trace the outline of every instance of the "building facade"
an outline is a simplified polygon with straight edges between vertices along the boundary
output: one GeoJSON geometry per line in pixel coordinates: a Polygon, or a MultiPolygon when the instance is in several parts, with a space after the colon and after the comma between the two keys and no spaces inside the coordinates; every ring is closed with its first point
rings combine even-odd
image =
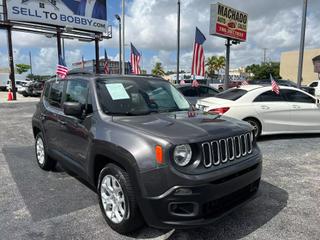
{"type": "MultiPolygon", "coordinates": [[[[83,69],[85,71],[91,72],[95,72],[96,68],[96,61],[94,60],[87,60],[82,62],[83,61],[77,62],[72,64],[72,69],[77,70],[83,69]]],[[[116,61],[108,60],[109,74],[118,74],[120,73],[119,68],[119,61],[116,61]]],[[[131,66],[130,62],[125,62],[125,74],[131,74],[131,66]]],[[[104,73],[104,66],[105,62],[104,58],[102,59],[100,59],[99,64],[100,73],[104,73]]]]}
{"type": "MultiPolygon", "coordinates": [[[[297,82],[298,68],[299,55],[299,51],[292,51],[288,52],[284,52],[281,54],[280,69],[280,76],[284,79],[293,80],[291,81],[297,82]]],[[[320,49],[308,49],[310,50],[305,50],[304,55],[303,71],[302,75],[303,81],[302,80],[302,85],[307,85],[313,81],[319,79],[318,73],[314,73],[314,67],[312,59],[320,55],[320,49]]]]}

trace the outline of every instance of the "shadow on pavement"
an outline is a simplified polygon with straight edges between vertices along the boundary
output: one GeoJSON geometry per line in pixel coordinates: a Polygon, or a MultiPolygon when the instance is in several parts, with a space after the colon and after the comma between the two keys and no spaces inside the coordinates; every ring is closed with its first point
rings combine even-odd
{"type": "Polygon", "coordinates": [[[211,225],[199,228],[186,230],[177,230],[170,239],[186,240],[205,239],[218,239],[227,240],[240,239],[250,234],[270,221],[274,217],[284,208],[287,206],[288,194],[285,190],[261,180],[260,189],[260,194],[256,199],[244,206],[236,210],[215,223],[211,225]]]}
{"type": "Polygon", "coordinates": [[[40,169],[37,164],[35,157],[33,146],[24,146],[22,147],[4,147],[3,151],[11,173],[14,180],[32,217],[33,221],[38,221],[66,214],[97,204],[97,198],[94,192],[79,182],[77,179],[63,171],[59,166],[56,172],[47,172],[40,169]]]}
{"type": "Polygon", "coordinates": [[[282,140],[299,139],[316,138],[320,138],[320,134],[318,133],[312,133],[308,134],[287,134],[273,135],[263,136],[259,137],[258,142],[258,143],[261,142],[271,141],[278,140],[282,140]]]}

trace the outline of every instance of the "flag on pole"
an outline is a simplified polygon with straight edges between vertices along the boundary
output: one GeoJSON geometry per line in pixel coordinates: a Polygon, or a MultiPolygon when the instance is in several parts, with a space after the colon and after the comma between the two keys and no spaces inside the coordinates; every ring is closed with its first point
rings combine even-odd
{"type": "Polygon", "coordinates": [[[193,80],[192,85],[192,87],[198,88],[200,85],[198,81],[197,80],[193,80]]]}
{"type": "Polygon", "coordinates": [[[110,74],[110,71],[108,63],[108,58],[106,50],[104,52],[104,59],[105,57],[104,62],[104,70],[105,74],[110,74]]]}
{"type": "Polygon", "coordinates": [[[137,50],[131,42],[131,62],[132,72],[133,74],[137,74],[137,75],[141,74],[140,65],[139,67],[141,56],[141,55],[137,50]]]}
{"type": "Polygon", "coordinates": [[[243,80],[245,81],[242,81],[241,85],[244,86],[249,85],[248,81],[247,80],[243,80]]]}
{"type": "Polygon", "coordinates": [[[279,95],[280,93],[280,87],[279,86],[276,82],[271,74],[270,75],[271,84],[272,88],[272,91],[279,95]]]}
{"type": "Polygon", "coordinates": [[[193,52],[193,57],[192,66],[191,75],[204,76],[205,76],[205,60],[203,44],[206,40],[205,36],[202,33],[197,27],[196,29],[195,40],[193,52]]]}
{"type": "Polygon", "coordinates": [[[68,69],[64,59],[62,56],[59,56],[59,62],[57,66],[56,73],[59,78],[64,79],[65,79],[69,71],[69,69],[68,69]]]}

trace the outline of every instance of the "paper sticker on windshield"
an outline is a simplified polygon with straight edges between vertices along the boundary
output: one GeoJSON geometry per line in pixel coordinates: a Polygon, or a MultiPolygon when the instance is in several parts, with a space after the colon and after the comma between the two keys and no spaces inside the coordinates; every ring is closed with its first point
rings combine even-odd
{"type": "Polygon", "coordinates": [[[119,83],[116,83],[112,84],[105,84],[106,87],[112,99],[113,100],[117,100],[130,99],[129,95],[128,94],[123,85],[124,84],[119,83]]]}

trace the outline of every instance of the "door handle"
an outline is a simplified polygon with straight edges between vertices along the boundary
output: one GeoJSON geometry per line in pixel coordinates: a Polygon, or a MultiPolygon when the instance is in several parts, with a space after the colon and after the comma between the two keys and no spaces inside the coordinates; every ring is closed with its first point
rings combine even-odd
{"type": "Polygon", "coordinates": [[[66,122],[62,121],[63,120],[58,120],[58,123],[62,125],[66,125],[66,122]]]}
{"type": "Polygon", "coordinates": [[[301,107],[297,105],[293,105],[293,108],[296,109],[300,109],[301,107]]]}
{"type": "Polygon", "coordinates": [[[262,104],[261,109],[266,110],[270,109],[270,107],[263,105],[262,104]]]}

